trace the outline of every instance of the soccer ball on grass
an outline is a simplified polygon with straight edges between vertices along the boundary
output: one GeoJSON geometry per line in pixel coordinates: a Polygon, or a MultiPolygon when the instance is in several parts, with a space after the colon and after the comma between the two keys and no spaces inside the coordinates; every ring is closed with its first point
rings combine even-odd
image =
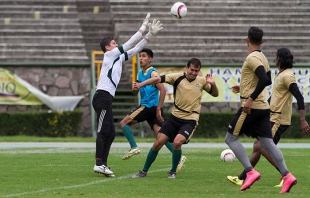
{"type": "Polygon", "coordinates": [[[235,155],[231,149],[226,149],[222,151],[220,156],[222,161],[225,162],[233,162],[235,159],[235,155]]]}

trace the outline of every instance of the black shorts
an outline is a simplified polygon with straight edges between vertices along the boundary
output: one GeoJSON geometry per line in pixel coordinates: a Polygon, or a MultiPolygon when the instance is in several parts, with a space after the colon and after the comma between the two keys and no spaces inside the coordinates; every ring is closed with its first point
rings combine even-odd
{"type": "Polygon", "coordinates": [[[273,139],[274,143],[277,144],[279,142],[282,135],[288,128],[291,125],[284,125],[276,124],[273,122],[271,122],[271,127],[273,139]]]}
{"type": "Polygon", "coordinates": [[[179,134],[183,135],[186,139],[186,142],[183,144],[187,144],[194,133],[195,130],[197,126],[197,122],[194,120],[187,120],[181,119],[176,117],[171,114],[167,121],[165,122],[163,126],[160,130],[159,132],[164,134],[169,137],[169,142],[173,142],[178,133],[179,134]]]}
{"type": "MultiPolygon", "coordinates": [[[[140,122],[147,121],[150,127],[153,129],[154,124],[156,124],[161,127],[162,127],[163,123],[164,122],[160,122],[156,117],[156,111],[157,107],[155,106],[150,108],[143,106],[139,106],[139,107],[135,109],[130,113],[129,112],[129,117],[134,120],[135,120],[139,123],[140,122]]],[[[161,108],[161,114],[163,117],[163,108],[161,108]]]]}
{"type": "Polygon", "coordinates": [[[244,134],[248,136],[251,136],[255,138],[259,137],[272,138],[271,128],[270,123],[270,110],[268,109],[251,109],[251,114],[248,114],[244,112],[243,113],[242,106],[234,116],[231,121],[228,128],[228,132],[236,136],[238,136],[244,134]]]}

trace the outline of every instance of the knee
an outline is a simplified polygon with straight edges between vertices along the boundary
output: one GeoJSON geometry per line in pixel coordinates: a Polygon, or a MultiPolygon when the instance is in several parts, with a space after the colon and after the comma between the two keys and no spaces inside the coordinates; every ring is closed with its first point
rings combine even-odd
{"type": "Polygon", "coordinates": [[[156,141],[153,145],[152,149],[155,151],[159,151],[162,147],[164,144],[164,142],[160,141],[156,141]]]}
{"type": "Polygon", "coordinates": [[[119,123],[121,128],[123,128],[126,124],[125,120],[123,118],[123,120],[119,122],[121,123],[119,123]]]}
{"type": "Polygon", "coordinates": [[[225,138],[226,139],[224,139],[226,144],[230,144],[232,142],[238,139],[238,137],[231,134],[227,132],[225,138]]]}
{"type": "Polygon", "coordinates": [[[176,150],[180,150],[182,146],[182,144],[186,141],[185,137],[183,138],[184,137],[180,138],[175,138],[173,142],[174,149],[176,150]]]}

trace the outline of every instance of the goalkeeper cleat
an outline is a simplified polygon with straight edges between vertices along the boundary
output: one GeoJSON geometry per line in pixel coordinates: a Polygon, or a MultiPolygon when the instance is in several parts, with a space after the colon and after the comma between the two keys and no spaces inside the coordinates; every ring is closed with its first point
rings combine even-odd
{"type": "Polygon", "coordinates": [[[181,156],[179,163],[177,167],[177,168],[176,172],[180,171],[182,167],[186,160],[186,157],[185,156],[181,156]]]}
{"type": "Polygon", "coordinates": [[[243,181],[244,180],[241,180],[237,177],[239,176],[227,176],[227,180],[234,184],[238,185],[242,185],[243,181]]]}
{"type": "Polygon", "coordinates": [[[283,180],[283,186],[281,191],[280,192],[281,194],[285,193],[289,193],[291,188],[294,187],[292,186],[297,184],[297,179],[290,173],[286,174],[283,178],[284,182],[283,180]]]}
{"type": "Polygon", "coordinates": [[[107,177],[115,177],[114,173],[112,172],[108,166],[103,165],[99,166],[95,165],[93,169],[94,171],[94,172],[105,175],[107,177]]]}
{"type": "Polygon", "coordinates": [[[282,187],[283,185],[283,177],[281,177],[280,182],[280,184],[273,186],[276,187],[282,187]]]}
{"type": "Polygon", "coordinates": [[[140,154],[141,151],[140,150],[137,146],[136,148],[131,148],[128,153],[125,154],[122,158],[122,160],[126,160],[133,156],[133,155],[137,155],[140,154]]]}
{"type": "Polygon", "coordinates": [[[252,184],[256,181],[260,179],[260,173],[255,170],[254,171],[254,167],[252,170],[246,173],[246,178],[243,182],[242,186],[241,186],[240,190],[243,191],[251,187],[252,184]]]}

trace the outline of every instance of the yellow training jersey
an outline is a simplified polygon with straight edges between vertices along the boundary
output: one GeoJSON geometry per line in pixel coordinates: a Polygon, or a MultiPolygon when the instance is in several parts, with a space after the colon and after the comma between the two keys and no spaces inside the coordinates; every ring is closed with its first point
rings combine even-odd
{"type": "MultiPolygon", "coordinates": [[[[204,90],[208,92],[211,90],[211,84],[206,82],[206,78],[199,76],[197,76],[195,80],[191,82],[186,79],[187,78],[182,79],[178,85],[177,86],[174,101],[175,99],[175,105],[172,110],[172,113],[175,117],[186,120],[193,120],[198,121],[201,108],[202,91],[204,90]],[[178,108],[175,107],[177,106],[178,108]]],[[[173,85],[176,80],[180,77],[184,75],[184,74],[175,73],[173,74],[169,74],[165,75],[165,83],[167,83],[173,85]]]]}
{"type": "Polygon", "coordinates": [[[296,83],[296,80],[292,70],[288,68],[283,71],[276,76],[274,82],[273,89],[272,91],[270,104],[271,116],[270,120],[273,122],[284,125],[290,125],[291,123],[292,106],[293,96],[289,90],[289,86],[293,83],[296,83]]]}
{"type": "MultiPolygon", "coordinates": [[[[243,107],[244,103],[249,96],[253,93],[256,87],[259,80],[260,79],[256,76],[255,71],[259,66],[263,66],[265,68],[266,74],[270,69],[270,65],[269,67],[268,61],[264,54],[260,51],[255,51],[250,54],[247,57],[242,67],[241,77],[240,90],[240,96],[241,106],[243,107]]],[[[252,107],[250,108],[257,109],[268,109],[269,105],[266,99],[267,98],[267,94],[266,87],[258,96],[253,102],[252,107]]]]}

